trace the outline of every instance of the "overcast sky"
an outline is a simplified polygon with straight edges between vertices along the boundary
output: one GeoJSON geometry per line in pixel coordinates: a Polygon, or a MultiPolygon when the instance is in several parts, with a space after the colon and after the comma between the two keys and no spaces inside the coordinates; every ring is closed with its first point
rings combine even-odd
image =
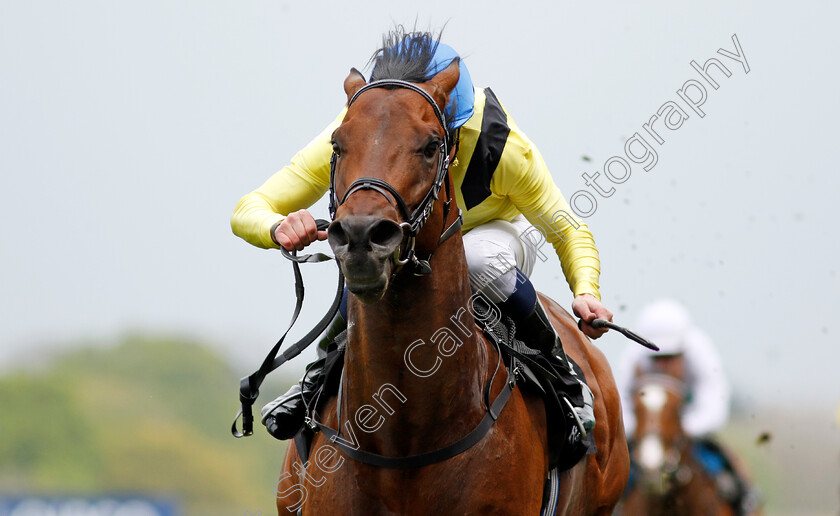
{"type": "MultiPolygon", "coordinates": [[[[0,362],[60,346],[111,339],[131,330],[195,335],[242,359],[241,374],[254,367],[285,327],[294,303],[290,265],[276,252],[255,249],[231,234],[228,220],[238,198],[259,185],[335,117],[345,100],[341,84],[351,66],[363,67],[385,31],[396,23],[446,29],[443,39],[463,54],[476,86],[491,86],[523,131],[538,145],[566,197],[587,189],[599,203],[587,220],[601,252],[603,301],[616,312],[616,322],[632,325],[643,303],[664,295],[681,299],[718,346],[739,397],[765,405],[804,398],[834,414],[838,403],[836,312],[840,306],[837,263],[838,171],[836,166],[838,99],[836,5],[780,2],[711,2],[664,6],[561,2],[337,2],[150,0],[140,2],[36,0],[0,3],[0,193],[4,241],[0,255],[0,362]],[[626,158],[624,146],[664,104],[680,103],[689,116],[678,130],[662,129],[657,162],[648,172],[634,162],[624,183],[613,184],[603,177],[604,164],[612,155],[626,158]],[[732,76],[712,71],[720,88],[708,88],[701,118],[676,93],[688,79],[703,81],[689,63],[713,57],[720,59],[732,76]],[[581,175],[601,172],[599,184],[616,189],[608,199],[598,196],[581,175]],[[735,33],[750,69],[717,51],[735,52],[735,33]]],[[[334,264],[306,266],[310,300],[296,335],[300,335],[321,315],[334,288],[334,264]]],[[[533,278],[538,288],[570,307],[571,297],[555,257],[539,266],[533,278]]],[[[627,341],[612,335],[597,342],[614,361],[627,341]]],[[[326,216],[324,200],[313,211],[326,216]]]]}

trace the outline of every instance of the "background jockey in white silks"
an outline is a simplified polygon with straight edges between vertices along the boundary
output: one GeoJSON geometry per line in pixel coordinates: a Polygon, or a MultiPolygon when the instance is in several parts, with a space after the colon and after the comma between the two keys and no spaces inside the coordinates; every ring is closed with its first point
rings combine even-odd
{"type": "Polygon", "coordinates": [[[681,357],[685,373],[686,400],[681,417],[683,431],[697,443],[693,449],[698,460],[717,481],[721,490],[730,490],[727,496],[739,512],[746,514],[757,502],[755,493],[749,491],[743,474],[713,438],[713,433],[722,429],[728,422],[731,398],[730,386],[720,357],[710,338],[694,325],[688,310],[680,303],[671,299],[661,299],[644,306],[634,329],[660,347],[658,352],[635,345],[627,347],[616,370],[616,380],[621,398],[626,435],[632,447],[636,425],[633,397],[636,380],[642,373],[657,370],[655,362],[681,357]]]}
{"type": "Polygon", "coordinates": [[[632,395],[637,368],[646,369],[657,356],[683,355],[686,369],[686,382],[690,393],[682,415],[682,426],[690,437],[699,437],[718,431],[728,422],[731,392],[720,357],[710,338],[692,323],[689,313],[681,304],[672,300],[660,300],[648,305],[643,310],[634,330],[658,345],[661,351],[655,352],[637,345],[628,345],[616,370],[616,379],[621,397],[625,428],[628,439],[633,437],[636,424],[632,401],[632,395]]]}

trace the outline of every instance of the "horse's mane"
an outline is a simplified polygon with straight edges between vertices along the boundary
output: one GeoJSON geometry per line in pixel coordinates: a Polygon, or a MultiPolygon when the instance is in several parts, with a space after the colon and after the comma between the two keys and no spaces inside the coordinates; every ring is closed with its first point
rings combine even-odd
{"type": "MultiPolygon", "coordinates": [[[[436,35],[429,31],[407,30],[401,25],[397,25],[394,29],[383,35],[381,47],[374,52],[369,62],[373,67],[370,80],[394,79],[417,83],[421,83],[429,80],[433,77],[427,72],[440,42],[443,30],[436,35]]],[[[449,132],[453,133],[452,124],[457,110],[454,104],[445,111],[446,123],[449,132]]]]}

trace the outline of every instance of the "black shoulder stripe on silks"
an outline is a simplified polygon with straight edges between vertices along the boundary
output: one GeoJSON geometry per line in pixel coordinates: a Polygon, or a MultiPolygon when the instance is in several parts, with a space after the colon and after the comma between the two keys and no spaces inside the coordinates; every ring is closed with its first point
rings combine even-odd
{"type": "Polygon", "coordinates": [[[499,163],[510,132],[506,114],[495,95],[490,89],[486,87],[485,92],[486,98],[480,134],[477,141],[475,149],[469,163],[461,188],[467,211],[476,206],[491,195],[490,184],[493,174],[499,163]]]}

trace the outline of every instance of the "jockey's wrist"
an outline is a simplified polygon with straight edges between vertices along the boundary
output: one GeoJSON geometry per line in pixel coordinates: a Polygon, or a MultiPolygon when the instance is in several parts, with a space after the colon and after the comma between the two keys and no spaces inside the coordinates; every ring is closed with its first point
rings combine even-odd
{"type": "Polygon", "coordinates": [[[600,290],[597,277],[590,274],[586,276],[575,278],[569,282],[572,291],[576,297],[587,294],[589,294],[599,301],[601,300],[600,290]]]}

